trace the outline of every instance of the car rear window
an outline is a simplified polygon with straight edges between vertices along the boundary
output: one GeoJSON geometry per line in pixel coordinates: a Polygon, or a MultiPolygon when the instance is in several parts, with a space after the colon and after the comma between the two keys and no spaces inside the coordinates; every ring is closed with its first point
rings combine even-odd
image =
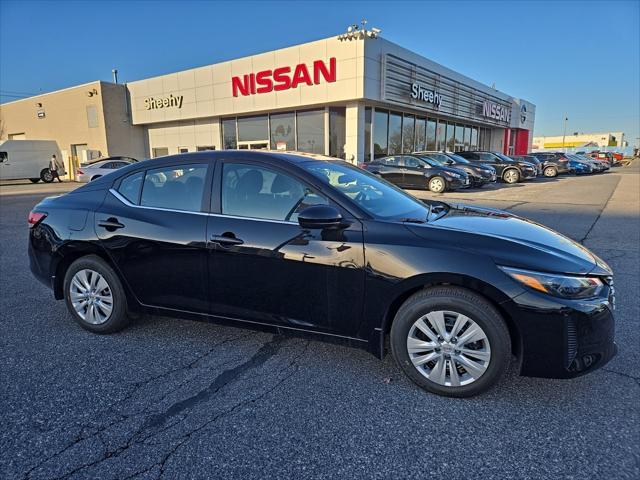
{"type": "Polygon", "coordinates": [[[206,164],[189,164],[185,165],[175,165],[146,171],[141,194],[140,205],[174,210],[195,211],[201,210],[204,187],[204,182],[208,168],[206,164]]]}
{"type": "Polygon", "coordinates": [[[140,194],[144,172],[137,172],[127,177],[122,180],[118,189],[119,193],[130,202],[137,205],[139,202],[140,194]]]}

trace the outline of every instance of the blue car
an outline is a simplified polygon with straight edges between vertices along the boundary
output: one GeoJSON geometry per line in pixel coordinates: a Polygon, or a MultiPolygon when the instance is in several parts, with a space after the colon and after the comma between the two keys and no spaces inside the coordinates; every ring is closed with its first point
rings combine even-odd
{"type": "Polygon", "coordinates": [[[570,159],[568,165],[570,172],[577,175],[584,174],[588,174],[593,173],[593,167],[585,163],[580,162],[576,160],[570,159]]]}

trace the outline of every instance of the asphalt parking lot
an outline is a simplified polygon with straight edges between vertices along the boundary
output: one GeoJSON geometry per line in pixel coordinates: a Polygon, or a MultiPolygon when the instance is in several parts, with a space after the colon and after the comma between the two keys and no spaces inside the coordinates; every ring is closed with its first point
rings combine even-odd
{"type": "MultiPolygon", "coordinates": [[[[541,222],[579,241],[613,266],[617,290],[616,336],[620,353],[603,370],[569,381],[517,377],[511,370],[498,386],[480,397],[466,400],[444,398],[425,393],[403,377],[389,354],[382,363],[368,353],[345,347],[195,322],[155,317],[144,318],[119,334],[104,336],[90,334],[73,323],[63,304],[30,275],[26,250],[28,210],[43,196],[73,188],[69,185],[0,185],[0,412],[0,478],[34,479],[217,478],[504,478],[640,478],[640,274],[640,162],[600,175],[543,179],[516,185],[448,193],[437,197],[446,201],[498,207],[541,222]]],[[[432,196],[427,192],[413,192],[422,197],[432,196]]]]}

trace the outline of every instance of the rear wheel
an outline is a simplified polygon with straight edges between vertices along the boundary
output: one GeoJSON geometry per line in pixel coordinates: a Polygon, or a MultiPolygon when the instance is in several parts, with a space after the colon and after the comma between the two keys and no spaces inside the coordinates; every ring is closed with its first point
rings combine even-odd
{"type": "Polygon", "coordinates": [[[54,178],[52,172],[47,168],[43,169],[40,173],[40,178],[43,182],[48,183],[49,183],[53,182],[54,178]]]}
{"type": "Polygon", "coordinates": [[[503,179],[506,183],[510,184],[514,184],[519,182],[520,180],[520,172],[516,169],[507,169],[503,174],[503,179]]]}
{"type": "Polygon", "coordinates": [[[428,188],[431,192],[436,193],[441,193],[445,191],[446,189],[446,182],[443,177],[438,176],[434,176],[429,180],[428,184],[428,188]]]}
{"type": "Polygon", "coordinates": [[[114,271],[106,262],[96,255],[88,255],[73,262],[66,273],[64,283],[64,291],[66,304],[75,321],[84,328],[95,333],[111,333],[122,329],[128,325],[130,321],[127,315],[126,297],[121,283],[114,271]]]}
{"type": "Polygon", "coordinates": [[[558,171],[556,167],[554,166],[548,166],[544,169],[543,173],[545,177],[552,178],[557,176],[558,175],[558,171]]]}
{"type": "Polygon", "coordinates": [[[403,304],[393,322],[391,330],[391,347],[394,358],[405,374],[420,387],[430,392],[453,397],[470,397],[485,391],[498,382],[508,367],[511,354],[511,341],[505,322],[495,308],[482,297],[468,290],[457,287],[444,286],[432,288],[416,293],[403,304]]]}
{"type": "Polygon", "coordinates": [[[34,182],[34,184],[39,182],[40,180],[40,178],[31,178],[29,179],[33,184],[34,182]]]}

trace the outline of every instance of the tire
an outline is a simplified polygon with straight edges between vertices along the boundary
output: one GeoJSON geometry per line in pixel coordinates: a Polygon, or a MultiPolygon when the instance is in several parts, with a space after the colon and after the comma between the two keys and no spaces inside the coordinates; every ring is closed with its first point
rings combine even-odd
{"type": "Polygon", "coordinates": [[[444,178],[440,176],[435,176],[429,179],[428,186],[429,191],[436,193],[442,193],[446,191],[447,187],[446,182],[444,178]]]}
{"type": "Polygon", "coordinates": [[[93,181],[101,177],[103,175],[97,175],[93,176],[90,180],[91,181],[93,181]]]}
{"type": "Polygon", "coordinates": [[[393,357],[404,373],[415,383],[428,392],[450,397],[470,397],[482,393],[497,383],[508,368],[511,357],[511,342],[507,326],[498,311],[484,298],[467,289],[449,286],[439,286],[420,291],[407,299],[396,314],[391,327],[390,341],[393,357]],[[430,321],[426,316],[437,319],[440,312],[444,312],[442,317],[447,335],[451,333],[460,319],[461,324],[458,328],[458,337],[449,337],[440,344],[429,339],[438,333],[428,326],[430,321]],[[485,337],[471,343],[461,343],[465,337],[472,340],[478,337],[477,326],[485,337]],[[429,329],[429,338],[417,325],[421,320],[429,329]],[[432,348],[421,348],[428,342],[439,344],[439,352],[432,348]],[[427,355],[436,355],[436,359],[424,362],[427,355]],[[470,371],[466,370],[461,362],[470,363],[470,371]],[[438,372],[443,372],[439,382],[427,377],[438,378],[438,372]],[[409,352],[408,342],[414,343],[413,352],[409,352]],[[456,344],[467,353],[461,353],[455,349],[456,344]],[[483,356],[484,360],[474,356],[474,351],[483,356]],[[444,368],[439,370],[438,365],[441,361],[444,368]],[[423,361],[422,365],[413,364],[423,361]]]}
{"type": "Polygon", "coordinates": [[[126,327],[130,322],[127,312],[127,306],[126,297],[121,283],[116,273],[106,262],[96,255],[89,255],[78,259],[72,263],[65,274],[64,285],[64,292],[65,302],[69,311],[77,323],[84,328],[94,333],[104,334],[118,331],[126,327]],[[93,298],[81,295],[83,291],[96,290],[96,285],[102,295],[97,295],[93,298]],[[109,296],[111,303],[111,310],[107,313],[109,296]],[[86,289],[86,285],[94,285],[94,289],[86,289]],[[97,302],[91,306],[86,303],[92,301],[97,302]],[[104,284],[99,280],[100,276],[104,280],[104,284]],[[72,300],[76,300],[77,310],[72,300]],[[106,288],[99,288],[106,283],[106,288]],[[99,277],[93,277],[97,273],[99,277]],[[80,311],[84,311],[82,316],[80,311]]]}
{"type": "Polygon", "coordinates": [[[514,168],[511,168],[504,171],[502,176],[505,183],[510,184],[515,184],[521,181],[520,171],[514,168]]]}
{"type": "Polygon", "coordinates": [[[557,176],[558,175],[558,171],[556,167],[554,166],[546,166],[543,171],[543,175],[548,178],[553,178],[557,176]]]}
{"type": "Polygon", "coordinates": [[[40,180],[40,178],[31,178],[29,179],[33,184],[34,182],[34,184],[39,182],[40,180]]]}
{"type": "Polygon", "coordinates": [[[43,182],[48,183],[52,183],[54,179],[53,175],[50,170],[48,168],[44,169],[40,172],[40,178],[43,182]]]}

